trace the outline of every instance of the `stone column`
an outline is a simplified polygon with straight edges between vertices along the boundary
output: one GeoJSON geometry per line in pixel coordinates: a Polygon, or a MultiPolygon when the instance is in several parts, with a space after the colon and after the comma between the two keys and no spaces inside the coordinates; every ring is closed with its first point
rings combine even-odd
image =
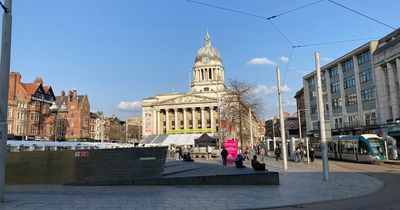
{"type": "Polygon", "coordinates": [[[152,113],[152,132],[153,134],[157,134],[157,123],[156,110],[153,110],[152,113]]]}
{"type": "Polygon", "coordinates": [[[201,128],[204,129],[205,128],[204,117],[204,107],[201,107],[201,128]]]}
{"type": "Polygon", "coordinates": [[[177,108],[175,108],[174,111],[174,116],[175,126],[175,130],[178,130],[179,126],[180,126],[177,121],[178,121],[178,117],[177,108]]]}
{"type": "Polygon", "coordinates": [[[364,113],[363,106],[361,98],[361,89],[360,78],[359,73],[360,73],[358,64],[358,60],[357,56],[353,56],[354,68],[355,81],[356,89],[357,102],[358,114],[358,123],[361,123],[365,122],[364,117],[364,113]]]}
{"type": "Polygon", "coordinates": [[[184,129],[187,129],[187,122],[186,117],[187,113],[186,112],[186,108],[183,108],[183,121],[184,127],[183,125],[184,129]]]}
{"type": "Polygon", "coordinates": [[[195,129],[195,124],[196,126],[195,119],[195,107],[193,107],[191,108],[192,112],[192,129],[195,129]]]}
{"type": "Polygon", "coordinates": [[[166,133],[168,133],[169,127],[169,111],[170,110],[166,109],[166,133]]]}
{"type": "Polygon", "coordinates": [[[211,126],[211,132],[216,132],[215,125],[215,120],[213,116],[214,108],[212,105],[210,108],[210,120],[211,124],[210,122],[211,126]]]}
{"type": "MultiPolygon", "coordinates": [[[[331,84],[330,79],[330,69],[329,69],[325,71],[325,77],[327,98],[328,102],[327,100],[329,111],[329,118],[332,122],[333,121],[333,117],[332,100],[332,95],[330,85],[331,84]]],[[[334,123],[331,124],[332,128],[334,128],[334,123]]]]}
{"type": "Polygon", "coordinates": [[[385,80],[385,75],[381,66],[378,66],[374,69],[376,86],[375,94],[377,98],[376,99],[376,105],[378,109],[378,113],[379,124],[386,123],[386,121],[389,117],[388,114],[388,103],[387,105],[388,98],[387,93],[387,89],[386,85],[387,83],[385,80]]]}
{"type": "Polygon", "coordinates": [[[387,70],[389,82],[390,100],[390,103],[392,111],[392,118],[394,122],[395,120],[395,119],[399,117],[398,112],[399,112],[398,103],[398,90],[396,90],[396,84],[394,70],[392,67],[392,65],[389,61],[386,66],[387,66],[387,70]]]}
{"type": "Polygon", "coordinates": [[[157,134],[160,135],[161,134],[161,130],[160,125],[161,127],[160,116],[160,110],[158,110],[157,112],[156,110],[157,116],[157,134]]]}
{"type": "Polygon", "coordinates": [[[343,74],[342,63],[338,63],[338,69],[340,90],[340,94],[342,109],[343,122],[347,122],[349,120],[345,119],[345,118],[347,114],[347,110],[345,104],[345,95],[344,84],[343,80],[344,78],[343,74]]]}

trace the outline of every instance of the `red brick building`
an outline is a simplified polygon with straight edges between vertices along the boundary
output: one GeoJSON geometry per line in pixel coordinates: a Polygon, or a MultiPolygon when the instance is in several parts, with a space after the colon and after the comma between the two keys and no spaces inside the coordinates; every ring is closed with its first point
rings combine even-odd
{"type": "Polygon", "coordinates": [[[11,72],[9,76],[9,85],[8,108],[8,130],[9,138],[16,139],[50,139],[53,131],[50,118],[49,108],[55,99],[55,97],[51,86],[44,86],[42,78],[38,77],[33,83],[22,83],[20,74],[16,72],[11,72]]]}
{"type": "MultiPolygon", "coordinates": [[[[89,100],[87,95],[78,95],[76,89],[68,92],[67,96],[64,91],[61,92],[61,96],[56,96],[56,103],[58,110],[57,118],[61,118],[66,120],[66,127],[65,140],[88,140],[90,137],[89,132],[90,126],[89,128],[90,116],[90,105],[89,100]],[[61,112],[62,106],[66,109],[65,113],[61,112]]],[[[62,130],[61,128],[56,130],[62,130]]]]}

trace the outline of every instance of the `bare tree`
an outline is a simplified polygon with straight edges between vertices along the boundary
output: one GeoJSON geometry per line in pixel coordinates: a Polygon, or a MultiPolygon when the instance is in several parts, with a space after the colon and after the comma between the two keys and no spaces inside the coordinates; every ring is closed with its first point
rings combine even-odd
{"type": "Polygon", "coordinates": [[[263,109],[263,105],[262,101],[260,97],[256,95],[255,86],[252,85],[243,81],[234,80],[230,80],[228,85],[228,89],[223,101],[222,107],[222,111],[223,117],[226,120],[229,134],[234,136],[238,131],[239,135],[239,139],[242,152],[244,145],[244,138],[250,135],[251,124],[249,115],[251,110],[252,117],[253,121],[261,116],[263,109]]]}

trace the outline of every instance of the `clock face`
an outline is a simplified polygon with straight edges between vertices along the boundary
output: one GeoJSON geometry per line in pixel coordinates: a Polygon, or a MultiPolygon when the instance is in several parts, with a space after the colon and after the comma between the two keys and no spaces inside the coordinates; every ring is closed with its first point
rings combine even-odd
{"type": "Polygon", "coordinates": [[[208,63],[209,59],[208,57],[204,57],[203,59],[202,57],[202,63],[208,63]]]}

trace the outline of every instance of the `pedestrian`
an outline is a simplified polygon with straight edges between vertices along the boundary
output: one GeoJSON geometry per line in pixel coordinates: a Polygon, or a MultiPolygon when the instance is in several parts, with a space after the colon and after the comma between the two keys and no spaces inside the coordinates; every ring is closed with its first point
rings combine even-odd
{"type": "Polygon", "coordinates": [[[228,165],[227,164],[227,160],[228,152],[225,148],[224,146],[221,152],[221,154],[223,165],[224,166],[228,165]]]}
{"type": "Polygon", "coordinates": [[[212,160],[212,156],[211,152],[212,154],[212,149],[210,145],[208,145],[207,148],[207,155],[206,159],[208,160],[212,160]]]}
{"type": "Polygon", "coordinates": [[[309,152],[310,158],[310,162],[313,163],[315,158],[315,152],[313,147],[312,146],[309,152]]]}
{"type": "Polygon", "coordinates": [[[243,152],[244,156],[244,160],[247,160],[245,159],[249,160],[248,153],[248,149],[247,146],[244,150],[244,154],[243,152]]]}
{"type": "Polygon", "coordinates": [[[299,147],[297,147],[295,153],[295,162],[298,163],[300,162],[300,151],[299,147]]]}
{"type": "Polygon", "coordinates": [[[278,147],[275,148],[275,153],[276,161],[278,161],[280,157],[280,148],[278,147]]]}
{"type": "Polygon", "coordinates": [[[304,150],[301,146],[300,151],[300,162],[303,163],[304,163],[304,150]]]}
{"type": "Polygon", "coordinates": [[[265,150],[262,146],[260,149],[261,162],[264,162],[265,152],[265,150]]]}

